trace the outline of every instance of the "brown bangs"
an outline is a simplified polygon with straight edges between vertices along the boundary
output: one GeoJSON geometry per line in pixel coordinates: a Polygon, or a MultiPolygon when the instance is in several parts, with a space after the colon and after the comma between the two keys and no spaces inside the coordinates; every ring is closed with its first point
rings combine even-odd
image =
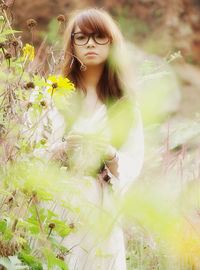
{"type": "Polygon", "coordinates": [[[89,10],[91,11],[87,11],[80,14],[79,15],[76,19],[73,29],[74,31],[76,24],[81,30],[81,31],[87,34],[90,34],[94,32],[96,33],[103,34],[107,36],[112,40],[112,36],[108,28],[108,25],[106,25],[106,22],[103,17],[102,19],[102,14],[98,14],[100,13],[96,10],[89,10]]]}

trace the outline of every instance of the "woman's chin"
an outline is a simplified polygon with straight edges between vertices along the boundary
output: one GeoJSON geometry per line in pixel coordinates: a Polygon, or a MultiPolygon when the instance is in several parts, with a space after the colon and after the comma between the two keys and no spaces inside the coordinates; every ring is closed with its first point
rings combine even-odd
{"type": "Polygon", "coordinates": [[[98,61],[92,60],[94,61],[85,61],[84,64],[88,67],[94,66],[98,66],[104,63],[98,61]]]}

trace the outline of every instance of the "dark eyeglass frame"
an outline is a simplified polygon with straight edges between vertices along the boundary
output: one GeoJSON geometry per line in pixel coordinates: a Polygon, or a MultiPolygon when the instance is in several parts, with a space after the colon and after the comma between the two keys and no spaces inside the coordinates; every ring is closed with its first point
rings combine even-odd
{"type": "Polygon", "coordinates": [[[72,39],[74,43],[75,44],[78,46],[82,46],[86,45],[89,41],[91,37],[92,37],[96,44],[100,45],[104,45],[108,43],[110,40],[110,38],[107,39],[109,40],[104,43],[98,43],[95,39],[95,34],[98,34],[94,32],[95,33],[87,34],[83,32],[73,32],[71,35],[72,39]],[[76,34],[84,34],[88,36],[88,38],[86,42],[87,43],[81,44],[83,45],[76,44],[74,39],[74,38],[76,34]]]}

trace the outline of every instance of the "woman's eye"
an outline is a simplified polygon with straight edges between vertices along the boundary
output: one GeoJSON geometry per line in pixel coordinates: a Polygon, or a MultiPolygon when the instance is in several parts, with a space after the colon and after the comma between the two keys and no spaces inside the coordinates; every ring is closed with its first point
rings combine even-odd
{"type": "Polygon", "coordinates": [[[80,40],[85,39],[85,36],[78,36],[77,39],[80,40]]]}

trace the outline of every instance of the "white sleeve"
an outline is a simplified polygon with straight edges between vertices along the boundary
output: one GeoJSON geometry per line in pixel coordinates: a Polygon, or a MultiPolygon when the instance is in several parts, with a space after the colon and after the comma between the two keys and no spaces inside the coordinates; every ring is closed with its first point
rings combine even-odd
{"type": "Polygon", "coordinates": [[[129,133],[128,139],[118,152],[119,158],[118,164],[119,182],[120,188],[123,194],[124,193],[128,190],[128,189],[132,183],[139,175],[143,165],[144,157],[144,139],[143,128],[142,119],[139,107],[137,105],[135,111],[136,120],[129,133]]]}

